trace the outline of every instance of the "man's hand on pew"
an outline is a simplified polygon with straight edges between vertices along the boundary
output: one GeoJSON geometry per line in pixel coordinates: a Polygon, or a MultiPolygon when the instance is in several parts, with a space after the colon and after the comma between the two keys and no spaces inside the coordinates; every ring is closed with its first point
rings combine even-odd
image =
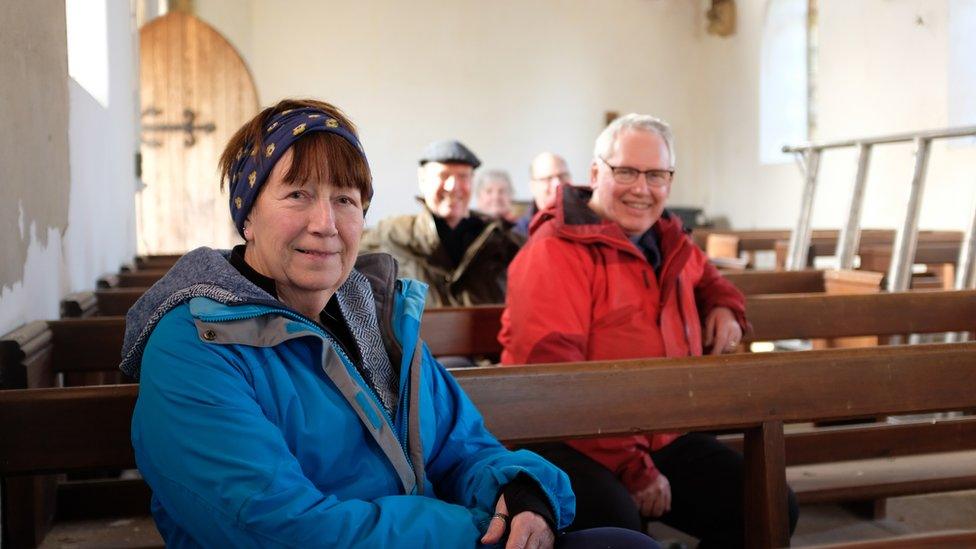
{"type": "Polygon", "coordinates": [[[497,502],[495,512],[487,530],[480,542],[487,545],[499,543],[508,530],[508,538],[505,549],[551,549],[554,544],[554,533],[543,517],[535,513],[525,511],[510,518],[503,494],[497,502]]]}
{"type": "Polygon", "coordinates": [[[671,493],[670,484],[667,478],[663,474],[659,474],[653,482],[646,488],[631,495],[642,516],[652,518],[657,518],[671,510],[671,493]]]}
{"type": "Polygon", "coordinates": [[[725,307],[717,307],[707,314],[705,321],[704,340],[703,344],[706,349],[711,347],[709,354],[715,355],[725,353],[731,353],[736,350],[742,338],[742,330],[732,311],[725,307]]]}

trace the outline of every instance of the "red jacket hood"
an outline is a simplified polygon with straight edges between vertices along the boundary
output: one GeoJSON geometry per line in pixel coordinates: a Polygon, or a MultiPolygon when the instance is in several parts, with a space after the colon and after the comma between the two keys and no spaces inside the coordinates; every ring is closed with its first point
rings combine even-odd
{"type": "MultiPolygon", "coordinates": [[[[589,206],[592,189],[563,184],[557,188],[556,200],[553,205],[537,214],[530,225],[528,234],[552,234],[566,239],[589,243],[602,243],[643,258],[643,254],[627,236],[618,223],[600,218],[589,206]]],[[[663,259],[659,282],[662,297],[667,296],[683,267],[690,257],[693,244],[688,237],[679,218],[666,210],[652,228],[657,235],[663,259]]]]}

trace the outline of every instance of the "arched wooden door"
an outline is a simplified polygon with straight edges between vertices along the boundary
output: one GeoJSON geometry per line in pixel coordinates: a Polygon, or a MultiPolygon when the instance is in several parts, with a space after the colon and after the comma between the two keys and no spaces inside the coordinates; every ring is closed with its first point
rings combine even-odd
{"type": "Polygon", "coordinates": [[[240,241],[231,221],[226,190],[220,193],[217,163],[223,147],[236,130],[258,111],[257,93],[249,70],[233,46],[214,29],[192,15],[181,12],[171,12],[144,25],[140,31],[140,71],[143,177],[146,186],[137,197],[139,252],[146,254],[179,253],[203,245],[225,249],[240,241]]]}

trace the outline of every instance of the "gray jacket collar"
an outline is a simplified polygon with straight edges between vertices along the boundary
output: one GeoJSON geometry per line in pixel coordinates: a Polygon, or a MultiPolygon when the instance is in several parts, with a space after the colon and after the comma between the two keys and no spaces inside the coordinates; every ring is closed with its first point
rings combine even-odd
{"type": "MultiPolygon", "coordinates": [[[[186,254],[134,304],[127,314],[120,370],[138,380],[142,355],[147,341],[156,325],[167,312],[196,297],[205,297],[226,305],[257,304],[279,307],[285,306],[241,275],[228,261],[230,251],[200,247],[186,254]]],[[[386,254],[365,254],[358,259],[356,266],[345,283],[337,290],[337,297],[345,315],[349,307],[362,306],[356,296],[372,293],[381,339],[390,352],[393,363],[398,365],[402,350],[392,334],[393,291],[397,268],[394,259],[386,254]]]]}

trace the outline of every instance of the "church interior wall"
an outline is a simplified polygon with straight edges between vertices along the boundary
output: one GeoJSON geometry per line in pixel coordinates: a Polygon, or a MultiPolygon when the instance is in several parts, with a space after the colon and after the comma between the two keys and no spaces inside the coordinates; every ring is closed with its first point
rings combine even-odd
{"type": "Polygon", "coordinates": [[[107,1],[105,14],[107,31],[108,105],[99,104],[75,79],[69,80],[71,114],[69,132],[71,147],[71,203],[69,228],[65,237],[65,259],[70,291],[91,290],[94,277],[117,271],[121,264],[131,262],[136,250],[136,231],[134,197],[139,183],[135,173],[135,155],[138,150],[137,118],[139,110],[137,91],[137,38],[131,13],[121,2],[107,1]]]}
{"type": "MultiPolygon", "coordinates": [[[[737,33],[725,39],[705,34],[705,2],[653,2],[626,0],[610,3],[546,0],[527,3],[425,2],[405,4],[384,0],[352,4],[294,1],[287,6],[271,0],[249,0],[241,10],[225,9],[227,0],[198,1],[200,16],[231,37],[251,65],[262,101],[293,95],[313,95],[329,99],[346,108],[361,127],[377,181],[377,198],[368,221],[413,210],[415,157],[426,141],[451,136],[465,140],[491,166],[511,171],[521,198],[528,197],[526,164],[534,153],[549,148],[565,154],[577,182],[586,182],[592,144],[605,111],[653,113],[670,121],[676,128],[679,172],[670,203],[704,207],[708,214],[727,218],[735,228],[791,227],[796,221],[804,180],[793,161],[765,165],[758,157],[761,35],[768,5],[766,0],[737,1],[737,33]],[[294,30],[299,13],[304,21],[317,21],[318,31],[294,30]]],[[[950,45],[949,13],[954,0],[820,0],[816,139],[831,139],[938,128],[951,125],[947,112],[950,45]]],[[[976,196],[966,168],[976,162],[973,145],[935,143],[920,223],[926,228],[962,229],[969,222],[976,196]]],[[[896,228],[903,218],[913,163],[911,144],[876,148],[862,218],[865,226],[896,228]]],[[[850,151],[835,151],[824,157],[813,219],[816,226],[839,226],[845,217],[857,157],[850,151]]]]}
{"type": "Polygon", "coordinates": [[[0,235],[4,259],[0,264],[0,333],[32,319],[57,311],[57,301],[62,289],[61,264],[61,244],[68,222],[69,167],[68,160],[68,102],[64,0],[44,0],[36,2],[0,3],[0,69],[4,73],[0,83],[0,113],[7,129],[0,133],[0,166],[2,170],[0,192],[0,235]]]}
{"type": "MultiPolygon", "coordinates": [[[[820,0],[816,102],[818,140],[844,139],[939,128],[976,123],[949,119],[947,106],[950,90],[950,16],[953,0],[820,0]]],[[[802,175],[794,163],[761,164],[758,151],[760,34],[765,14],[765,2],[738,2],[739,33],[722,43],[704,43],[702,57],[709,59],[708,84],[713,139],[701,144],[709,159],[703,201],[706,212],[727,216],[734,228],[793,227],[798,216],[803,186],[802,175]]],[[[922,228],[964,230],[972,218],[976,200],[976,146],[973,141],[962,143],[934,142],[919,223],[922,228]]],[[[862,218],[863,227],[896,228],[903,223],[914,162],[912,144],[875,147],[870,167],[862,218]]],[[[839,228],[846,218],[858,158],[853,149],[830,151],[823,158],[813,217],[814,227],[839,228]]]]}
{"type": "MultiPolygon", "coordinates": [[[[291,1],[286,8],[274,0],[250,0],[251,28],[241,22],[240,13],[224,9],[224,0],[199,0],[196,12],[234,43],[251,68],[263,104],[282,97],[310,95],[332,101],[347,111],[359,126],[375,177],[376,195],[366,221],[369,225],[388,215],[417,211],[412,199],[417,193],[416,161],[425,144],[436,139],[459,138],[482,158],[485,167],[505,169],[512,173],[519,197],[528,199],[528,163],[536,153],[549,149],[566,156],[575,181],[586,183],[594,138],[604,124],[604,111],[653,113],[676,127],[682,178],[695,182],[705,162],[689,144],[697,140],[701,70],[696,43],[705,39],[699,3],[625,0],[595,4],[586,0],[546,0],[530,2],[464,2],[371,0],[357,3],[291,1]]],[[[675,201],[697,202],[693,184],[675,190],[675,201]]]]}
{"type": "MultiPolygon", "coordinates": [[[[360,126],[378,189],[367,224],[389,215],[415,211],[416,158],[427,141],[451,137],[462,139],[483,158],[486,167],[508,169],[514,177],[520,198],[528,198],[527,165],[533,154],[548,149],[566,155],[576,182],[587,181],[592,143],[608,112],[649,112],[670,121],[676,129],[679,172],[670,203],[704,207],[708,214],[727,218],[735,228],[790,227],[796,222],[803,178],[793,163],[765,164],[759,160],[759,97],[761,36],[768,3],[764,0],[737,1],[737,32],[728,39],[705,34],[705,2],[626,0],[596,4],[587,0],[542,0],[508,3],[371,0],[358,3],[260,0],[197,0],[196,13],[235,44],[252,71],[263,105],[285,96],[316,96],[340,104],[360,126]]],[[[105,14],[107,102],[68,74],[64,0],[2,4],[0,108],[13,131],[0,136],[0,164],[5,169],[1,192],[4,260],[0,272],[0,331],[33,319],[56,317],[58,299],[67,292],[92,288],[97,277],[130,260],[136,249],[133,156],[137,146],[137,39],[129,2],[96,1],[105,14]]],[[[953,36],[960,31],[952,10],[970,0],[820,0],[816,99],[817,139],[833,139],[961,125],[948,106],[953,89],[953,36]]],[[[972,177],[976,148],[972,142],[935,143],[920,223],[923,228],[962,229],[969,222],[976,199],[972,177]]],[[[902,220],[913,163],[912,145],[880,146],[873,155],[862,226],[896,228],[902,220]]],[[[819,227],[839,226],[845,216],[856,159],[851,150],[830,153],[824,158],[813,221],[819,227]]]]}
{"type": "Polygon", "coordinates": [[[58,317],[60,299],[68,292],[92,289],[97,278],[130,261],[136,249],[133,196],[135,190],[134,155],[136,150],[135,51],[130,8],[127,2],[85,2],[84,10],[104,16],[106,65],[105,83],[92,93],[69,74],[68,25],[64,0],[45,0],[41,2],[2,3],[0,13],[5,32],[0,32],[0,66],[4,66],[4,78],[0,85],[0,101],[4,119],[13,129],[0,136],[0,162],[4,172],[0,195],[4,258],[0,286],[0,334],[34,319],[58,317]]]}

